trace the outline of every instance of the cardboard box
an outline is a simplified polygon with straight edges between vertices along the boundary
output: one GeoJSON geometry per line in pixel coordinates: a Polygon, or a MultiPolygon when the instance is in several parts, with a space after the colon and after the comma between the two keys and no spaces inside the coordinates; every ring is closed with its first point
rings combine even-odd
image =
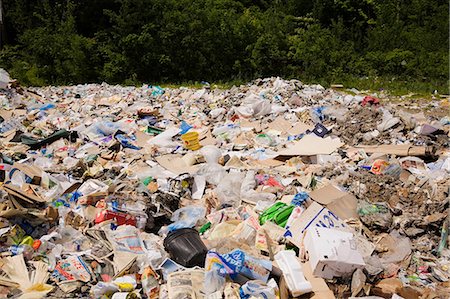
{"type": "Polygon", "coordinates": [[[351,232],[351,228],[340,218],[335,214],[326,208],[315,202],[314,202],[296,219],[295,219],[289,227],[286,227],[286,231],[285,236],[294,244],[298,247],[302,247],[304,234],[309,228],[319,227],[334,228],[346,231],[351,232]]]}
{"type": "Polygon", "coordinates": [[[356,269],[365,267],[365,263],[361,255],[357,249],[357,243],[352,233],[342,231],[334,229],[314,227],[307,231],[304,241],[304,245],[309,254],[309,261],[313,270],[313,275],[328,279],[335,277],[346,277],[351,276],[356,269]]]}
{"type": "MultiPolygon", "coordinates": [[[[341,218],[331,211],[317,203],[313,202],[298,218],[293,221],[289,227],[286,227],[286,231],[284,236],[288,238],[290,242],[294,243],[297,247],[301,247],[304,243],[304,237],[307,230],[315,227],[324,228],[331,228],[350,233],[355,234],[354,230],[344,222],[341,218]]],[[[356,235],[356,240],[359,252],[364,256],[370,256],[376,247],[364,237],[360,235],[356,235]]]]}
{"type": "Polygon", "coordinates": [[[357,201],[356,197],[349,193],[342,191],[334,186],[332,185],[328,185],[324,187],[314,191],[309,194],[310,198],[319,203],[327,207],[331,211],[341,218],[344,219],[355,218],[359,218],[357,212],[357,201]]]}

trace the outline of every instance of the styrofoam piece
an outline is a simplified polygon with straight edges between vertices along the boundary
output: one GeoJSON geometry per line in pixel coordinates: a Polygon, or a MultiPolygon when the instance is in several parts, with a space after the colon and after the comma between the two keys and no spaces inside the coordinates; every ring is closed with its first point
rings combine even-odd
{"type": "Polygon", "coordinates": [[[301,265],[295,254],[295,252],[291,250],[283,250],[276,254],[274,257],[277,264],[282,271],[287,283],[288,288],[294,297],[300,296],[300,295],[312,292],[312,286],[310,282],[305,279],[301,265]]]}

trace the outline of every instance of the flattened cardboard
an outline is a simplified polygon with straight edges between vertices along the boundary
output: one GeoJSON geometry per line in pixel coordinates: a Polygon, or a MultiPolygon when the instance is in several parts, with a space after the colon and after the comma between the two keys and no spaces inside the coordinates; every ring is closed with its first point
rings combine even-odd
{"type": "Polygon", "coordinates": [[[323,278],[314,276],[309,262],[303,262],[305,263],[301,263],[302,267],[303,273],[306,279],[307,280],[311,283],[312,287],[313,294],[308,298],[313,299],[335,299],[334,293],[330,290],[327,284],[323,278]]]}
{"type": "Polygon", "coordinates": [[[315,201],[327,207],[331,211],[343,219],[358,218],[357,209],[357,201],[356,197],[349,193],[342,191],[330,184],[322,188],[315,190],[308,195],[315,201]]]}
{"type": "Polygon", "coordinates": [[[243,128],[251,128],[255,130],[256,132],[260,132],[262,129],[260,121],[255,121],[251,122],[245,119],[240,122],[240,127],[243,128]]]}
{"type": "Polygon", "coordinates": [[[14,116],[23,116],[27,114],[27,110],[25,109],[15,109],[13,110],[14,116]]]}
{"type": "Polygon", "coordinates": [[[236,137],[233,141],[234,145],[237,146],[241,146],[248,147],[250,145],[247,139],[246,139],[244,134],[240,134],[240,135],[236,137]]]}
{"type": "Polygon", "coordinates": [[[10,142],[15,136],[17,132],[17,131],[13,129],[13,130],[8,131],[2,134],[4,142],[10,142]]]}
{"type": "Polygon", "coordinates": [[[309,125],[306,124],[302,122],[298,122],[290,129],[286,132],[290,135],[297,135],[303,133],[304,133],[308,130],[313,130],[314,128],[313,126],[309,125]]]}
{"type": "Polygon", "coordinates": [[[251,167],[242,161],[241,162],[240,158],[234,155],[228,161],[225,165],[226,168],[246,169],[250,169],[251,167]]]}
{"type": "Polygon", "coordinates": [[[9,120],[12,116],[13,115],[13,111],[11,110],[7,110],[1,109],[0,112],[0,117],[2,117],[5,121],[9,120]]]}
{"type": "Polygon", "coordinates": [[[217,140],[214,138],[210,130],[207,131],[202,133],[201,133],[199,137],[200,144],[203,146],[211,145],[215,145],[217,140]]]}
{"type": "Polygon", "coordinates": [[[315,135],[307,135],[298,141],[293,142],[293,144],[288,148],[284,150],[278,152],[276,159],[284,159],[295,156],[307,156],[323,154],[324,155],[328,155],[332,153],[337,150],[340,146],[344,145],[339,138],[333,139],[331,137],[321,138],[315,135]]]}
{"type": "Polygon", "coordinates": [[[400,156],[426,156],[432,154],[434,150],[430,147],[424,146],[415,146],[405,144],[407,145],[380,145],[376,146],[376,145],[372,146],[368,145],[360,145],[354,148],[363,150],[367,153],[377,153],[390,154],[400,156]]]}
{"type": "Polygon", "coordinates": [[[28,186],[28,191],[23,190],[11,184],[5,184],[7,185],[3,185],[3,187],[7,193],[13,196],[15,196],[29,203],[39,202],[41,203],[46,202],[45,200],[36,195],[36,192],[32,189],[31,185],[27,185],[25,184],[23,185],[28,186]]]}
{"type": "Polygon", "coordinates": [[[185,173],[193,174],[197,171],[198,167],[197,165],[190,166],[183,160],[181,155],[177,154],[167,154],[169,155],[165,155],[157,157],[155,159],[161,166],[175,174],[178,175],[185,173]]]}
{"type": "Polygon", "coordinates": [[[251,167],[255,169],[259,168],[270,167],[276,167],[284,164],[284,162],[273,159],[267,159],[265,160],[249,160],[248,163],[251,167]]]}
{"type": "Polygon", "coordinates": [[[292,128],[292,124],[281,116],[279,116],[272,122],[268,125],[268,129],[271,130],[277,131],[281,133],[286,133],[292,128]]]}
{"type": "Polygon", "coordinates": [[[19,163],[14,163],[12,169],[16,168],[31,178],[31,183],[35,185],[39,185],[41,181],[42,177],[42,170],[39,168],[35,166],[28,165],[19,163]]]}
{"type": "Polygon", "coordinates": [[[150,135],[140,131],[136,131],[134,134],[136,138],[136,142],[137,146],[141,147],[142,148],[149,145],[148,142],[150,140],[154,137],[150,135]]]}

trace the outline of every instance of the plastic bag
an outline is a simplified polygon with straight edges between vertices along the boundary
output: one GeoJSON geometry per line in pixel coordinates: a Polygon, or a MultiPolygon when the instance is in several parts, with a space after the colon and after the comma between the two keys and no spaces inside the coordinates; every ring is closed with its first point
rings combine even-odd
{"type": "Polygon", "coordinates": [[[271,103],[267,100],[258,100],[260,101],[256,101],[252,106],[253,112],[254,112],[253,116],[255,117],[259,117],[264,116],[270,113],[271,113],[272,107],[271,103]]]}
{"type": "Polygon", "coordinates": [[[200,153],[204,156],[206,163],[213,164],[218,164],[219,160],[222,155],[220,149],[217,148],[217,147],[210,145],[206,145],[208,146],[204,146],[200,151],[200,153]]]}
{"type": "Polygon", "coordinates": [[[204,207],[194,206],[189,206],[177,210],[174,212],[170,220],[175,222],[171,224],[167,227],[168,232],[183,228],[190,228],[194,227],[199,220],[205,217],[206,210],[204,207]]]}
{"type": "Polygon", "coordinates": [[[216,269],[212,269],[214,270],[208,271],[205,274],[205,284],[204,282],[205,288],[205,293],[208,295],[212,294],[218,291],[223,291],[225,284],[226,280],[224,276],[220,274],[220,272],[216,269]]]}
{"type": "Polygon", "coordinates": [[[221,107],[221,108],[212,109],[209,114],[210,117],[214,119],[221,120],[225,114],[226,113],[226,109],[221,107]]]}
{"type": "Polygon", "coordinates": [[[357,211],[360,217],[361,221],[369,227],[377,227],[383,229],[388,230],[391,226],[393,219],[392,213],[390,212],[389,208],[386,203],[370,203],[365,201],[361,201],[358,203],[358,207],[357,211]]]}
{"type": "Polygon", "coordinates": [[[119,291],[119,287],[113,283],[98,282],[95,286],[92,287],[91,292],[94,298],[100,298],[105,295],[105,296],[109,296],[108,297],[115,293],[119,291]]]}
{"type": "Polygon", "coordinates": [[[327,116],[330,118],[336,119],[336,120],[341,122],[345,121],[347,112],[348,112],[348,109],[344,107],[343,108],[339,108],[332,106],[328,106],[323,109],[323,115],[327,116]]]}
{"type": "Polygon", "coordinates": [[[393,116],[388,110],[382,108],[383,114],[382,122],[377,126],[378,131],[382,131],[381,132],[389,129],[393,127],[399,123],[400,121],[400,119],[393,116]]]}
{"type": "Polygon", "coordinates": [[[179,145],[180,144],[172,140],[172,137],[176,136],[179,132],[179,128],[175,127],[172,127],[165,130],[165,131],[154,137],[148,142],[149,144],[156,145],[159,147],[167,147],[165,148],[175,147],[179,145]]]}
{"type": "Polygon", "coordinates": [[[201,175],[205,177],[207,182],[214,185],[219,185],[220,183],[226,175],[227,173],[226,171],[220,164],[216,163],[207,163],[201,167],[197,173],[199,175],[201,175]]]}
{"type": "Polygon", "coordinates": [[[241,202],[241,192],[240,192],[243,179],[244,179],[244,173],[227,173],[222,179],[217,186],[215,191],[221,205],[222,206],[226,205],[229,206],[238,207],[241,202]]]}
{"type": "Polygon", "coordinates": [[[265,285],[263,282],[255,280],[253,281],[249,281],[240,287],[240,297],[243,299],[253,298],[274,299],[276,298],[276,291],[277,287],[276,282],[271,280],[270,285],[265,285]]]}
{"type": "Polygon", "coordinates": [[[273,202],[275,199],[276,197],[277,196],[271,193],[262,192],[258,192],[254,189],[256,188],[255,171],[252,170],[247,172],[243,180],[242,180],[240,196],[241,196],[241,199],[247,202],[255,203],[259,201],[264,201],[273,202]]]}

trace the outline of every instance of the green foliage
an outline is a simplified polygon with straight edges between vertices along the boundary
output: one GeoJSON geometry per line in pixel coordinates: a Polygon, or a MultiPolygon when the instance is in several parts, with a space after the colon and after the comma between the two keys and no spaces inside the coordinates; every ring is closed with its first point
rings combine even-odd
{"type": "MultiPolygon", "coordinates": [[[[448,86],[449,54],[448,1],[438,0],[434,1],[416,0],[407,1],[355,0],[288,0],[266,1],[220,0],[46,0],[38,1],[16,0],[3,0],[8,44],[0,51],[0,65],[25,84],[33,85],[99,82],[138,84],[145,82],[156,82],[245,81],[260,76],[274,76],[295,77],[305,80],[314,80],[326,84],[339,81],[363,85],[367,83],[356,78],[399,78],[396,82],[427,82],[416,86],[427,89],[448,86]]],[[[390,84],[390,80],[380,80],[381,84],[390,84]]]]}

